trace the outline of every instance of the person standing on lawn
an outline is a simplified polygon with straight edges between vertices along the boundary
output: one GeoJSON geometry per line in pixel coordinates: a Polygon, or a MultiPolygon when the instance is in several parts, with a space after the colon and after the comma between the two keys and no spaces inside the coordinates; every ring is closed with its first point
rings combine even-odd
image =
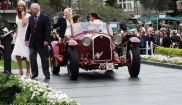
{"type": "Polygon", "coordinates": [[[50,79],[49,64],[48,58],[49,58],[48,48],[50,37],[51,31],[51,27],[50,20],[48,16],[42,13],[40,13],[40,7],[38,3],[35,3],[31,4],[30,8],[32,15],[31,17],[30,15],[29,22],[30,24],[28,26],[25,39],[25,43],[28,47],[29,45],[30,56],[31,74],[31,79],[33,79],[37,77],[38,75],[38,70],[37,57],[37,53],[39,53],[41,60],[42,65],[43,73],[45,77],[45,79],[50,79]]]}
{"type": "Polygon", "coordinates": [[[12,58],[12,60],[16,60],[18,64],[19,74],[21,76],[23,75],[22,64],[22,58],[25,58],[27,70],[26,73],[26,77],[29,77],[30,73],[29,55],[29,51],[27,46],[25,45],[24,41],[27,28],[28,24],[29,24],[29,20],[30,14],[26,12],[26,6],[25,8],[26,3],[22,0],[17,3],[17,9],[16,24],[17,24],[16,35],[15,45],[11,56],[12,58]]]}

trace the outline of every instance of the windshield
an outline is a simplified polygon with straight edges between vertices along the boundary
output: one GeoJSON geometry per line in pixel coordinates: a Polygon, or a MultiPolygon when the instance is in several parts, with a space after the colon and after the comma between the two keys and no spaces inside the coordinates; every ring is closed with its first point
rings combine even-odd
{"type": "Polygon", "coordinates": [[[110,27],[104,22],[99,23],[89,22],[82,22],[80,23],[72,24],[72,29],[73,35],[71,36],[75,37],[73,36],[80,34],[84,32],[95,32],[98,33],[96,32],[100,33],[98,32],[103,33],[108,35],[112,35],[112,31],[110,27]]]}

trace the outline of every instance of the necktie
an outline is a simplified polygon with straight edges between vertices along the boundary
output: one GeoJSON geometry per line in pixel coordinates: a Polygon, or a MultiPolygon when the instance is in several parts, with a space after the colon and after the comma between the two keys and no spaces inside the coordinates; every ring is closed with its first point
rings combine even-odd
{"type": "Polygon", "coordinates": [[[37,24],[37,20],[38,20],[36,15],[35,17],[34,15],[34,30],[36,28],[37,24]]]}

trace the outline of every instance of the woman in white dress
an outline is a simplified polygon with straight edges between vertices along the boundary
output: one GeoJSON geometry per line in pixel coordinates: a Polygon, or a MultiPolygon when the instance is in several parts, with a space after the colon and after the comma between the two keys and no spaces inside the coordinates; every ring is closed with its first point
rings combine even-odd
{"type": "Polygon", "coordinates": [[[28,24],[28,20],[30,16],[30,14],[28,13],[26,13],[26,5],[25,7],[26,3],[22,0],[20,0],[17,4],[17,9],[16,24],[17,24],[16,37],[15,45],[11,56],[12,58],[12,60],[16,60],[18,64],[19,71],[19,75],[21,76],[23,75],[22,64],[22,58],[25,58],[26,62],[26,66],[27,70],[26,73],[26,77],[29,77],[30,73],[29,55],[29,51],[27,46],[26,46],[24,42],[25,38],[25,36],[28,24]]]}

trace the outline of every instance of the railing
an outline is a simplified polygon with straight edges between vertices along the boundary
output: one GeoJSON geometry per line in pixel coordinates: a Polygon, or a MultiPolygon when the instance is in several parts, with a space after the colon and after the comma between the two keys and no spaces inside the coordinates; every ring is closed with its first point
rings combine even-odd
{"type": "Polygon", "coordinates": [[[149,55],[149,51],[150,51],[150,55],[153,55],[154,53],[154,43],[151,41],[149,46],[149,42],[147,41],[146,41],[146,48],[140,48],[140,50],[145,50],[145,55],[149,55]]]}

